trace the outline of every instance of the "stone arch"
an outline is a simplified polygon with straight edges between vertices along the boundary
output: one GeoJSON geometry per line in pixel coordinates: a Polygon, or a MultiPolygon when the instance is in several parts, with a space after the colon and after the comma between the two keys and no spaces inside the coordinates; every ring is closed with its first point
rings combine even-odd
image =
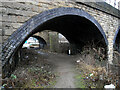
{"type": "MultiPolygon", "coordinates": [[[[7,41],[3,46],[2,51],[2,66],[4,67],[5,64],[9,63],[10,58],[12,57],[17,50],[23,43],[26,39],[35,33],[39,31],[46,30],[48,30],[52,28],[54,30],[58,29],[58,32],[62,33],[66,38],[67,36],[68,41],[73,42],[77,38],[76,42],[78,39],[79,41],[79,37],[74,38],[74,36],[81,36],[81,41],[83,38],[83,42],[88,39],[88,41],[91,36],[95,37],[94,36],[99,39],[99,36],[105,39],[104,40],[104,41],[107,47],[108,43],[108,42],[105,34],[100,24],[89,14],[82,10],[77,8],[67,7],[60,7],[62,8],[57,8],[45,11],[33,17],[26,22],[15,32],[11,35],[7,41]],[[75,28],[78,31],[72,30],[76,32],[72,33],[68,30],[70,29],[71,30],[75,28]],[[91,31],[89,31],[89,27],[87,26],[90,26],[91,31]],[[79,32],[83,33],[85,34],[76,33],[79,32]],[[64,30],[63,31],[59,31],[62,30],[62,29],[64,28],[64,30]],[[98,33],[99,33],[99,35],[95,35],[98,33]],[[55,21],[56,19],[57,21],[57,22],[55,21]],[[61,23],[62,25],[62,26],[60,25],[61,23]],[[65,34],[68,33],[70,34],[65,34]],[[75,33],[76,35],[73,34],[75,33]],[[64,21],[64,25],[63,23],[64,21]],[[75,23],[75,27],[74,25],[75,23]],[[72,26],[74,27],[71,27],[72,26]],[[60,28],[57,28],[58,27],[60,28]],[[78,29],[79,28],[81,29],[78,29]],[[66,30],[68,31],[65,31],[66,30]],[[64,31],[66,32],[63,32],[64,31]],[[90,34],[87,34],[88,33],[90,34]]],[[[4,68],[3,71],[4,73],[4,68]]]]}
{"type": "Polygon", "coordinates": [[[118,46],[120,43],[120,37],[119,39],[120,35],[120,26],[119,26],[115,34],[113,41],[114,48],[119,52],[120,52],[120,47],[118,46]]]}
{"type": "Polygon", "coordinates": [[[30,36],[35,38],[39,41],[40,47],[40,48],[44,48],[47,44],[45,40],[41,37],[40,36],[32,35],[34,36],[30,36]],[[43,46],[41,46],[42,43],[43,46]]]}

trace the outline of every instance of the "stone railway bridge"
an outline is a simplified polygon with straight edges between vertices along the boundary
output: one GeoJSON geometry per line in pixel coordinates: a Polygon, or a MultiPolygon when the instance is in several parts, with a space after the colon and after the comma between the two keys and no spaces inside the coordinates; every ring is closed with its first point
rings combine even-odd
{"type": "Polygon", "coordinates": [[[32,35],[38,32],[45,30],[49,30],[56,31],[63,34],[68,40],[69,42],[74,44],[78,46],[82,46],[88,42],[94,40],[94,42],[100,41],[102,45],[104,45],[107,50],[108,63],[112,65],[114,61],[113,60],[113,50],[114,50],[113,46],[117,43],[119,43],[120,33],[119,31],[120,27],[120,11],[114,8],[106,3],[102,2],[79,2],[75,0],[74,1],[60,0],[54,1],[56,2],[49,0],[30,0],[30,2],[0,2],[0,39],[1,51],[2,71],[5,76],[9,73],[11,72],[12,65],[14,64],[15,57],[16,53],[22,45],[26,39],[32,35]]]}

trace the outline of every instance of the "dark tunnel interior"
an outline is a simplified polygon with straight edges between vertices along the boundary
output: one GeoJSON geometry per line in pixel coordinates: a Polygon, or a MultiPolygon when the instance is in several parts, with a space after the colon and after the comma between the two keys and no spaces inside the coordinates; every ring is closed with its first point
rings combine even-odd
{"type": "Polygon", "coordinates": [[[119,53],[120,51],[120,32],[118,28],[119,33],[118,31],[116,38],[115,39],[114,49],[118,51],[119,53]]]}
{"type": "Polygon", "coordinates": [[[116,38],[115,43],[118,44],[120,43],[120,31],[119,31],[116,38]]]}
{"type": "Polygon", "coordinates": [[[88,45],[89,45],[89,44],[94,42],[94,46],[95,45],[98,47],[102,47],[106,49],[107,45],[103,34],[101,32],[97,27],[95,23],[92,22],[84,17],[75,15],[64,15],[62,16],[56,17],[52,19],[48,20],[46,20],[46,21],[35,28],[30,32],[27,35],[24,39],[21,39],[21,41],[18,47],[14,49],[13,56],[18,50],[19,52],[19,50],[27,39],[33,35],[38,32],[43,32],[41,31],[48,30],[55,31],[62,34],[69,42],[71,44],[77,49],[80,49],[81,50],[83,46],[88,45]]]}
{"type": "Polygon", "coordinates": [[[35,31],[38,32],[45,30],[50,30],[58,32],[64,35],[68,41],[72,44],[74,44],[78,47],[82,47],[87,44],[91,42],[92,40],[96,45],[101,46],[105,46],[106,48],[106,44],[103,36],[100,31],[95,25],[94,23],[93,23],[89,20],[84,17],[82,17],[75,15],[66,15],[58,17],[57,17],[46,22],[39,26],[35,31]]]}

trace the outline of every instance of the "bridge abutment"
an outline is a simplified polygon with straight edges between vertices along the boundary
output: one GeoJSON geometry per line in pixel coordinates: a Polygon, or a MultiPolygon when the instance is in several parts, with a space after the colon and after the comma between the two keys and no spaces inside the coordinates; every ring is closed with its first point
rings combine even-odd
{"type": "Polygon", "coordinates": [[[117,29],[120,24],[119,22],[120,18],[119,15],[114,15],[117,11],[118,10],[114,10],[115,12],[111,12],[112,10],[110,9],[108,10],[107,8],[108,12],[104,11],[102,7],[101,9],[95,6],[90,7],[90,5],[75,2],[71,1],[71,2],[66,1],[50,2],[51,1],[45,2],[41,0],[41,2],[36,0],[38,2],[32,3],[27,2],[23,3],[17,2],[2,2],[0,5],[1,12],[0,13],[0,31],[0,43],[2,44],[7,41],[9,36],[10,36],[25,22],[29,19],[33,17],[35,15],[45,11],[48,10],[56,8],[65,7],[69,7],[78,8],[83,10],[88,13],[96,19],[103,29],[107,38],[108,42],[108,62],[109,64],[113,64],[113,40],[115,33],[117,29]]]}

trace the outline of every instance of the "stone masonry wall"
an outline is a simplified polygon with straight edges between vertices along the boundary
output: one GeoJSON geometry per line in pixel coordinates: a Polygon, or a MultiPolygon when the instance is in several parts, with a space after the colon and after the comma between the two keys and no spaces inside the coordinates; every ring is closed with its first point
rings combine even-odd
{"type": "Polygon", "coordinates": [[[113,55],[113,40],[115,33],[117,29],[120,24],[119,22],[118,24],[118,18],[103,12],[86,6],[86,5],[75,3],[77,2],[71,2],[73,1],[68,2],[67,0],[57,0],[53,2],[50,1],[52,0],[29,0],[32,2],[1,2],[0,7],[0,39],[0,43],[2,43],[6,41],[7,39],[13,32],[17,30],[17,28],[21,26],[22,24],[33,16],[42,12],[46,10],[53,9],[53,8],[66,7],[73,7],[82,9],[88,13],[95,18],[102,27],[107,37],[109,43],[108,48],[108,57],[109,63],[112,63],[113,55]]]}

